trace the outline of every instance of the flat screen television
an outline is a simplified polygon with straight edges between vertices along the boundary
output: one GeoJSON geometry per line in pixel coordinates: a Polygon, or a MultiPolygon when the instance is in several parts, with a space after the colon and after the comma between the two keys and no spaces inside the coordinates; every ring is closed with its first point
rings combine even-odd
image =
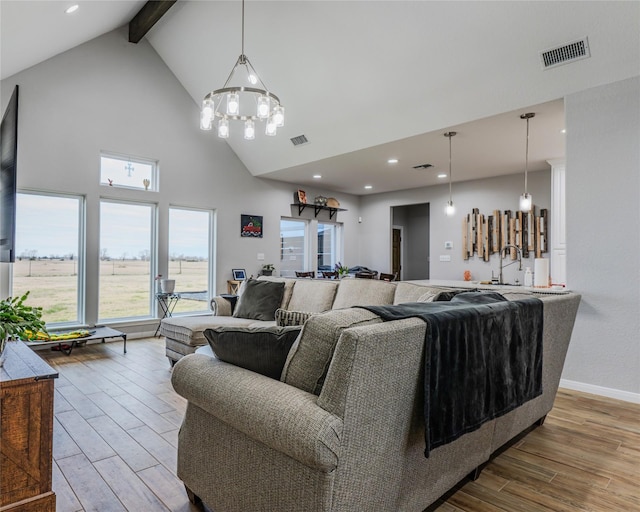
{"type": "Polygon", "coordinates": [[[17,174],[16,175],[18,124],[18,103],[19,87],[16,85],[1,122],[0,131],[1,162],[0,171],[0,262],[15,262],[16,210],[17,174]]]}

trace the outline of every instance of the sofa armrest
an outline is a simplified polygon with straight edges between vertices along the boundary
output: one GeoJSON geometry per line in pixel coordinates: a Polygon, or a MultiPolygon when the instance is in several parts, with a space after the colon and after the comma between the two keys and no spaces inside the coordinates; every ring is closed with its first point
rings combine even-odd
{"type": "Polygon", "coordinates": [[[172,382],[174,390],[189,401],[189,406],[195,405],[253,439],[289,456],[310,467],[329,472],[336,469],[340,450],[343,423],[341,419],[318,406],[316,396],[276,380],[204,355],[195,354],[182,358],[173,369],[172,382]]]}
{"type": "Polygon", "coordinates": [[[214,316],[232,316],[232,306],[231,302],[227,299],[221,296],[216,296],[211,299],[210,306],[214,316]]]}

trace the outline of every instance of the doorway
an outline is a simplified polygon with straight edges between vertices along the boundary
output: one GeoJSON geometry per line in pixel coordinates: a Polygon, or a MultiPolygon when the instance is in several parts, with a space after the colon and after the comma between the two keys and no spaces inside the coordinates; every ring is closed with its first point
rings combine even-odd
{"type": "Polygon", "coordinates": [[[406,205],[392,207],[392,242],[391,251],[393,272],[398,272],[398,280],[420,280],[429,279],[430,271],[430,263],[429,259],[430,249],[430,223],[429,202],[420,204],[406,205]]]}

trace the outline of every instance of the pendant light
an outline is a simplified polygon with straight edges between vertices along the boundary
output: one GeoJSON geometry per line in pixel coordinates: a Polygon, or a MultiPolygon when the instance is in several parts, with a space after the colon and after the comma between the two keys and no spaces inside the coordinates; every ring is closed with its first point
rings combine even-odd
{"type": "Polygon", "coordinates": [[[280,103],[278,96],[268,90],[265,84],[260,78],[244,52],[245,32],[244,22],[245,18],[244,0],[242,0],[242,40],[241,53],[222,88],[211,91],[203,100],[200,118],[200,129],[205,130],[211,130],[217,118],[218,138],[229,138],[230,130],[230,121],[242,121],[244,125],[244,139],[249,140],[255,139],[256,131],[256,122],[264,122],[266,135],[275,136],[278,128],[284,126],[284,108],[280,103]],[[231,85],[235,74],[236,85],[231,85]],[[244,74],[243,80],[237,81],[244,74]]]}
{"type": "Polygon", "coordinates": [[[453,216],[455,213],[455,208],[452,199],[452,146],[451,141],[452,137],[458,133],[451,130],[443,135],[449,139],[449,200],[445,208],[445,214],[448,216],[453,216]]]}
{"type": "Polygon", "coordinates": [[[535,113],[525,113],[519,117],[526,120],[526,142],[525,165],[525,169],[524,192],[520,197],[519,209],[522,211],[527,212],[531,210],[533,204],[532,200],[532,196],[528,193],[527,189],[528,167],[529,136],[529,119],[535,117],[535,113]]]}

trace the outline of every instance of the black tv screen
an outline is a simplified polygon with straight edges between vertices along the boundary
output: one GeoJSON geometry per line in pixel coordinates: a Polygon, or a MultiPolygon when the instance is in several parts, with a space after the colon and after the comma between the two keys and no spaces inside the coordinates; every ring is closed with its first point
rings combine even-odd
{"type": "Polygon", "coordinates": [[[17,191],[16,174],[18,123],[18,100],[19,88],[17,84],[3,116],[0,131],[1,162],[0,173],[0,262],[15,262],[16,195],[17,191]]]}

